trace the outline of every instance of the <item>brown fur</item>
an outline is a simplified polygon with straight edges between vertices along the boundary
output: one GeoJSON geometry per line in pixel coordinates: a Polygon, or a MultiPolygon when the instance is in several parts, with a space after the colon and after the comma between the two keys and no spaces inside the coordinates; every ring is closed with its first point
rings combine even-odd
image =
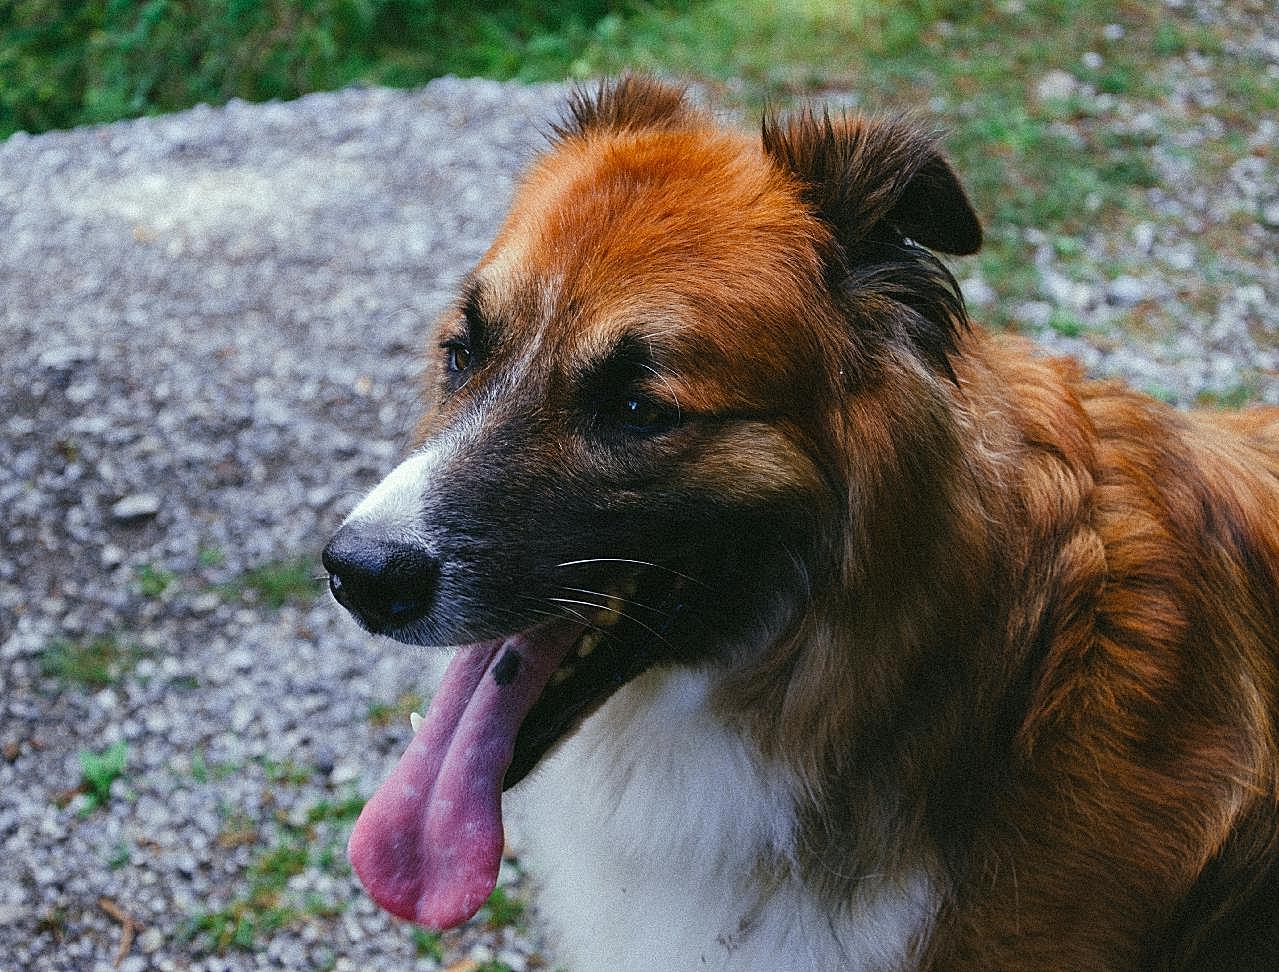
{"type": "MultiPolygon", "coordinates": [[[[1111,383],[1086,382],[1072,364],[1040,358],[1029,345],[971,328],[952,277],[920,244],[951,253],[976,250],[981,230],[935,139],[900,121],[801,114],[787,123],[768,122],[762,140],[719,128],[669,87],[633,78],[576,101],[551,153],[535,166],[472,285],[494,329],[537,348],[548,411],[576,365],[629,334],[652,348],[665,389],[687,414],[723,428],[674,461],[685,480],[754,502],[787,494],[819,525],[800,565],[806,599],[764,651],[744,656],[719,708],[754,735],[764,753],[795,766],[812,797],[801,813],[804,878],[836,909],[855,906],[858,873],[926,869],[945,894],[940,914],[921,950],[920,967],[934,970],[1249,968],[1256,949],[1279,945],[1274,899],[1279,845],[1279,411],[1187,415],[1111,383]]],[[[425,428],[447,418],[448,402],[425,428]]]]}

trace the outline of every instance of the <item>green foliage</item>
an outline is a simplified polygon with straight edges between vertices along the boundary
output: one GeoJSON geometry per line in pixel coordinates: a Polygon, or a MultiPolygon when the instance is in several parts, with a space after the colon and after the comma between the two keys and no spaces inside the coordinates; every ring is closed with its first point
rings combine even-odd
{"type": "Polygon", "coordinates": [[[113,871],[118,870],[128,863],[130,859],[130,854],[128,846],[123,842],[118,842],[113,846],[111,854],[108,857],[106,863],[108,868],[113,871]]]}
{"type": "Polygon", "coordinates": [[[158,597],[163,594],[175,580],[175,574],[146,562],[135,569],[135,579],[139,592],[144,596],[150,598],[158,597]]]}
{"type": "MultiPolygon", "coordinates": [[[[181,937],[196,941],[199,951],[225,952],[230,949],[256,951],[263,943],[264,934],[299,922],[308,916],[331,916],[339,912],[344,902],[331,902],[313,891],[300,893],[288,888],[291,879],[311,867],[331,873],[341,873],[341,850],[350,827],[366,801],[355,790],[342,798],[321,800],[308,807],[301,821],[277,811],[273,824],[260,824],[241,809],[223,808],[226,819],[216,843],[225,850],[253,846],[256,851],[242,874],[243,884],[236,897],[220,908],[194,913],[184,924],[181,937]]],[[[292,766],[267,760],[262,763],[269,779],[277,781],[272,768],[292,766]]]]}
{"type": "Polygon", "coordinates": [[[102,635],[81,641],[55,639],[41,651],[38,659],[42,674],[65,684],[97,689],[113,684],[135,663],[140,652],[134,645],[122,645],[115,636],[102,635]]]}
{"type": "Polygon", "coordinates": [[[512,896],[502,887],[498,885],[491,893],[486,903],[481,910],[480,915],[488,924],[495,926],[520,925],[523,920],[526,905],[520,900],[512,896]]]}
{"type": "MultiPolygon", "coordinates": [[[[0,10],[0,138],[16,130],[39,131],[184,108],[200,102],[221,103],[233,97],[255,100],[279,98],[361,82],[405,86],[447,73],[504,77],[563,75],[568,63],[621,17],[641,7],[640,0],[515,0],[497,6],[453,0],[8,0],[0,10]]],[[[664,0],[662,7],[687,7],[687,0],[664,0]]]]}
{"type": "Polygon", "coordinates": [[[225,561],[225,553],[218,545],[206,545],[199,548],[197,555],[197,561],[200,566],[204,568],[208,568],[221,566],[225,561]]]}
{"type": "Polygon", "coordinates": [[[353,823],[365,805],[365,799],[357,792],[353,792],[346,797],[335,801],[324,799],[319,801],[309,809],[306,818],[308,825],[312,825],[325,821],[333,821],[341,823],[353,823]]]}
{"type": "Polygon", "coordinates": [[[424,698],[416,692],[407,692],[400,695],[394,703],[376,702],[369,704],[366,717],[370,725],[376,728],[383,728],[393,725],[400,725],[408,723],[410,714],[416,711],[422,711],[424,707],[424,698]]]}
{"type": "Polygon", "coordinates": [[[291,760],[276,761],[268,757],[256,757],[255,761],[260,763],[267,777],[271,782],[298,785],[306,783],[312,777],[312,772],[308,769],[291,760]]]}
{"type": "Polygon", "coordinates": [[[1195,399],[1195,404],[1202,407],[1212,407],[1229,410],[1237,410],[1255,402],[1259,396],[1257,390],[1254,386],[1244,383],[1218,391],[1204,390],[1198,393],[1195,399]]]}
{"type": "Polygon", "coordinates": [[[304,603],[314,599],[320,589],[319,566],[309,557],[298,557],[271,562],[248,570],[235,582],[228,586],[227,593],[242,600],[262,604],[272,609],[277,609],[290,602],[304,603]]]}
{"type": "Polygon", "coordinates": [[[1074,315],[1060,308],[1054,310],[1048,322],[1048,326],[1057,333],[1065,337],[1078,337],[1084,333],[1085,325],[1074,315]]]}
{"type": "Polygon", "coordinates": [[[437,962],[442,962],[444,958],[444,951],[440,932],[428,932],[424,929],[415,927],[411,929],[410,936],[416,955],[422,958],[430,958],[437,962]]]}
{"type": "Polygon", "coordinates": [[[114,781],[123,775],[127,761],[127,744],[121,739],[100,753],[84,750],[78,754],[82,774],[81,783],[87,799],[83,812],[88,813],[109,801],[111,787],[114,781]]]}
{"type": "Polygon", "coordinates": [[[211,779],[218,781],[226,779],[243,769],[243,764],[224,762],[208,763],[203,747],[197,746],[191,757],[191,776],[194,782],[201,784],[207,783],[211,779]]]}

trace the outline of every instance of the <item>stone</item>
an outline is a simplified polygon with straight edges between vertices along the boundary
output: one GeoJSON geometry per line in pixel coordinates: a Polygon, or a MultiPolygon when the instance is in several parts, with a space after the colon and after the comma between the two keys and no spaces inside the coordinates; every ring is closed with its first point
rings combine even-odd
{"type": "Polygon", "coordinates": [[[135,524],[154,518],[159,512],[161,508],[161,501],[156,495],[149,493],[140,493],[126,496],[112,505],[110,513],[113,520],[121,524],[135,524]]]}
{"type": "Polygon", "coordinates": [[[1148,285],[1138,278],[1129,275],[1125,275],[1117,278],[1109,284],[1106,290],[1106,302],[1114,306],[1123,307],[1131,307],[1140,303],[1149,297],[1150,293],[1148,285]]]}

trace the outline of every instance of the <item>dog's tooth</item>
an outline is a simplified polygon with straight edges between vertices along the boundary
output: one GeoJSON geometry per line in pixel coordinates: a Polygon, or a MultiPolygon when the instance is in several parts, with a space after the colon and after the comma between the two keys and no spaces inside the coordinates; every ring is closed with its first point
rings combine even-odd
{"type": "Polygon", "coordinates": [[[553,673],[550,682],[553,685],[557,685],[567,680],[573,673],[571,668],[560,668],[553,673]]]}
{"type": "Polygon", "coordinates": [[[417,712],[411,712],[409,717],[412,730],[415,734],[419,729],[424,718],[417,712]]]}
{"type": "Polygon", "coordinates": [[[602,637],[601,633],[593,631],[583,635],[576,648],[576,653],[579,658],[585,658],[596,648],[602,637]]]}

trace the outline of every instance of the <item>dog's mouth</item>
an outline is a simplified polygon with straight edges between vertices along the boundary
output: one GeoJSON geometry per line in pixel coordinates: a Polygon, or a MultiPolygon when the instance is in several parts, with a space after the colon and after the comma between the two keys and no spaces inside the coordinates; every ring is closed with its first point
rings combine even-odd
{"type": "Polygon", "coordinates": [[[521,781],[548,752],[625,683],[668,654],[666,633],[682,608],[683,579],[673,573],[638,601],[635,580],[623,581],[605,595],[581,590],[571,620],[555,620],[513,635],[457,649],[425,716],[415,722],[413,739],[393,771],[367,803],[351,835],[348,852],[353,867],[373,899],[391,913],[435,929],[454,927],[472,917],[495,888],[504,842],[501,809],[501,792],[521,781]]]}

